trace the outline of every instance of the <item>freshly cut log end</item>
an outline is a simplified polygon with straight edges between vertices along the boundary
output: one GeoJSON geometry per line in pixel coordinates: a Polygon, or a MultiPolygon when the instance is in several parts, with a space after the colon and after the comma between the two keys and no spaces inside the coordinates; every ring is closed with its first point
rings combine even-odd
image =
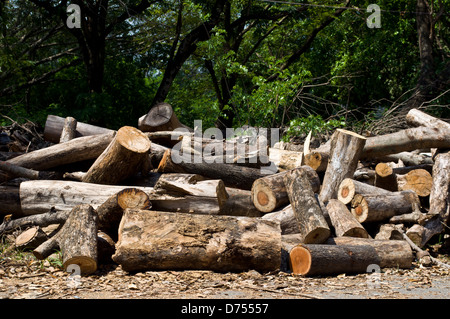
{"type": "Polygon", "coordinates": [[[375,168],[376,174],[380,176],[381,177],[385,177],[389,176],[393,174],[393,170],[391,166],[390,166],[386,163],[378,163],[375,168]]]}
{"type": "Polygon", "coordinates": [[[325,172],[328,164],[329,157],[328,154],[314,151],[312,153],[306,154],[304,159],[305,165],[309,166],[318,172],[325,172]]]}
{"type": "Polygon", "coordinates": [[[144,209],[146,210],[151,208],[152,206],[151,202],[147,193],[139,189],[133,188],[128,188],[121,191],[117,194],[117,202],[120,207],[124,210],[127,208],[136,209],[144,209]]]}
{"type": "Polygon", "coordinates": [[[127,126],[120,128],[115,137],[108,146],[98,158],[83,177],[82,182],[102,184],[115,184],[139,172],[142,166],[148,159],[148,154],[151,148],[151,143],[147,136],[139,130],[133,127],[127,126]]]}
{"type": "Polygon", "coordinates": [[[254,181],[251,188],[252,194],[252,199],[255,206],[258,210],[265,213],[269,213],[273,211],[277,208],[281,207],[289,203],[289,199],[284,181],[284,176],[294,170],[303,170],[307,176],[314,193],[319,192],[320,188],[320,179],[316,171],[315,171],[310,167],[305,165],[303,166],[286,171],[260,178],[254,181]]]}
{"type": "Polygon", "coordinates": [[[252,188],[252,192],[253,202],[255,206],[259,211],[264,212],[270,212],[274,210],[277,206],[277,200],[276,195],[270,186],[263,179],[259,179],[254,182],[252,188]],[[257,190],[255,195],[254,190],[257,190]]]}
{"type": "Polygon", "coordinates": [[[159,103],[152,107],[148,113],[139,119],[138,124],[138,128],[144,132],[167,131],[172,131],[180,127],[186,127],[181,124],[175,114],[171,105],[167,103],[163,102],[159,103]]]}
{"type": "Polygon", "coordinates": [[[432,185],[433,183],[431,174],[427,170],[423,169],[415,169],[403,176],[399,176],[398,181],[399,190],[412,190],[416,192],[418,196],[424,197],[429,196],[431,191],[432,185]]]}
{"type": "Polygon", "coordinates": [[[48,238],[44,231],[39,227],[32,227],[23,232],[18,236],[17,237],[15,241],[15,245],[17,248],[24,249],[34,249],[47,240],[48,238]]]}
{"type": "Polygon", "coordinates": [[[289,253],[290,257],[290,265],[293,273],[306,276],[338,274],[345,273],[365,273],[370,265],[380,265],[380,258],[374,248],[370,246],[338,246],[314,244],[305,245],[301,244],[291,249],[289,253]]]}
{"type": "Polygon", "coordinates": [[[351,211],[352,213],[360,223],[367,222],[377,222],[386,220],[396,215],[407,214],[411,213],[418,207],[420,207],[420,202],[419,198],[415,192],[410,190],[406,190],[399,192],[391,192],[391,194],[376,195],[370,194],[368,195],[356,194],[351,203],[351,211]]]}
{"type": "Polygon", "coordinates": [[[369,210],[367,201],[365,200],[363,195],[359,194],[356,194],[351,202],[351,211],[352,213],[358,221],[358,222],[362,222],[368,219],[368,212],[369,210]]]}
{"type": "Polygon", "coordinates": [[[311,255],[308,249],[300,245],[295,247],[290,251],[290,265],[291,269],[294,274],[307,275],[310,271],[312,262],[311,255]]]}

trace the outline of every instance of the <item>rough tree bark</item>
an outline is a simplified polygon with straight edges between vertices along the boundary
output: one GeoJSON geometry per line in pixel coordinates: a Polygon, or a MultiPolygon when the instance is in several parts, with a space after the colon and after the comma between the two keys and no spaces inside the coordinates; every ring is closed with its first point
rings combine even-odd
{"type": "Polygon", "coordinates": [[[244,271],[252,269],[265,272],[275,270],[280,267],[281,255],[281,237],[279,224],[250,217],[216,216],[189,214],[180,214],[164,212],[135,210],[126,210],[120,226],[119,239],[113,260],[121,265],[124,270],[129,271],[145,270],[190,269],[204,269],[223,272],[228,271],[244,271]]]}

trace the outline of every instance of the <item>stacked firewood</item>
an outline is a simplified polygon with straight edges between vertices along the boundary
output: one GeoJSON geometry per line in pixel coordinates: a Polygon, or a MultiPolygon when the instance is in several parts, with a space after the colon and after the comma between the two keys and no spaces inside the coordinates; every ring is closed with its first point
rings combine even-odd
{"type": "Polygon", "coordinates": [[[415,257],[434,260],[422,250],[432,237],[445,233],[449,221],[450,161],[450,124],[417,110],[409,112],[406,119],[412,128],[381,136],[367,137],[338,128],[327,142],[311,151],[306,140],[303,152],[283,150],[269,146],[254,148],[252,143],[259,143],[259,136],[241,136],[231,139],[197,136],[194,131],[180,123],[169,104],[163,103],[154,107],[138,121],[137,127],[125,126],[116,131],[79,122],[75,119],[48,115],[43,138],[52,145],[19,155],[1,162],[0,213],[6,215],[0,227],[0,235],[20,229],[21,233],[16,238],[16,247],[31,249],[37,258],[45,259],[56,249],[61,250],[63,266],[78,265],[83,274],[94,273],[100,263],[116,262],[126,271],[204,269],[219,271],[242,271],[253,269],[264,272],[280,269],[303,275],[322,275],[367,272],[372,266],[410,268],[415,257]]]}

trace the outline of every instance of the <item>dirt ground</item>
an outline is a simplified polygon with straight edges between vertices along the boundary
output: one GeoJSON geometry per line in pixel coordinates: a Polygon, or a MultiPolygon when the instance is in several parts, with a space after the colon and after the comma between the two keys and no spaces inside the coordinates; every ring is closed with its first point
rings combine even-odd
{"type": "MultiPolygon", "coordinates": [[[[450,268],[440,266],[424,267],[414,262],[412,269],[383,269],[379,272],[353,275],[342,274],[337,276],[308,278],[283,272],[275,272],[264,274],[253,271],[238,273],[217,273],[210,271],[150,271],[134,273],[127,273],[117,265],[103,265],[92,275],[80,277],[68,274],[48,261],[44,262],[25,258],[19,261],[13,258],[2,256],[0,263],[0,299],[198,299],[367,299],[448,299],[450,295],[450,268]]],[[[446,254],[437,257],[443,262],[450,263],[450,259],[446,254]]]]}

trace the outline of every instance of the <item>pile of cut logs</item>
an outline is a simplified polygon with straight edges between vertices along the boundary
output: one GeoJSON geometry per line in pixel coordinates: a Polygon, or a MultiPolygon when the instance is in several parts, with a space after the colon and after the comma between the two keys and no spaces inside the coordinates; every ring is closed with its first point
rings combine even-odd
{"type": "Polygon", "coordinates": [[[372,266],[410,268],[415,257],[431,263],[435,260],[423,249],[433,236],[444,234],[449,223],[450,197],[450,124],[415,109],[410,111],[406,118],[411,127],[391,134],[368,137],[338,128],[326,143],[315,149],[309,149],[307,137],[303,152],[283,150],[273,145],[257,149],[249,147],[254,139],[243,136],[227,139],[197,137],[193,130],[180,123],[169,104],[160,103],[139,119],[137,127],[125,126],[116,131],[79,122],[75,119],[48,115],[43,138],[52,145],[16,156],[0,163],[0,213],[5,215],[0,228],[0,235],[14,232],[16,247],[30,249],[37,258],[44,259],[57,249],[61,251],[63,268],[78,264],[83,275],[94,273],[100,263],[118,263],[125,271],[206,269],[220,272],[254,270],[268,272],[280,269],[303,275],[326,275],[367,272],[372,266]],[[183,156],[181,161],[175,155],[181,152],[183,156]]]}

